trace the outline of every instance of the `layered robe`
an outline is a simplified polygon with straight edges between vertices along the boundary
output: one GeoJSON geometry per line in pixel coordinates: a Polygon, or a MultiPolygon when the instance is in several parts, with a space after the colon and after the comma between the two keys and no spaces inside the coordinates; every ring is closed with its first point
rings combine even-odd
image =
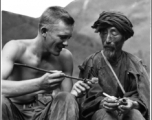
{"type": "Polygon", "coordinates": [[[145,67],[142,63],[141,59],[129,53],[123,51],[119,60],[116,64],[112,66],[116,74],[126,93],[124,95],[120,88],[112,72],[109,67],[106,63],[100,51],[98,52],[93,54],[88,57],[79,68],[80,68],[80,73],[78,77],[91,79],[93,77],[98,77],[99,79],[99,83],[92,86],[92,87],[83,98],[79,99],[80,105],[80,115],[83,120],[91,120],[91,118],[96,111],[100,109],[99,107],[101,100],[105,97],[102,93],[104,92],[112,96],[114,96],[118,98],[129,97],[129,98],[138,102],[140,106],[139,110],[143,116],[146,120],[149,120],[150,100],[150,84],[149,77],[146,71],[145,67]]]}

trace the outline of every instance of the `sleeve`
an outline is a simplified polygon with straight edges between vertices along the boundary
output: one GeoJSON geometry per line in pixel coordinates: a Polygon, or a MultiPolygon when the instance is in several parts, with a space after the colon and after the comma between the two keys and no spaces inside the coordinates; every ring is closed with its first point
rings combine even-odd
{"type": "MultiPolygon", "coordinates": [[[[80,111],[80,118],[84,120],[90,120],[92,116],[99,108],[100,103],[101,99],[103,99],[102,93],[102,89],[99,84],[94,84],[84,97],[83,97],[79,99],[80,111]]],[[[89,57],[85,60],[81,66],[79,66],[80,71],[79,76],[80,78],[84,78],[91,79],[93,77],[97,77],[97,71],[94,69],[93,64],[93,60],[90,55],[90,57],[89,57]]]]}
{"type": "Polygon", "coordinates": [[[125,97],[129,97],[130,99],[138,102],[140,107],[139,110],[146,119],[147,120],[149,119],[149,108],[150,104],[149,99],[150,101],[149,85],[150,85],[148,77],[145,69],[144,66],[141,66],[141,68],[142,72],[138,74],[134,73],[135,72],[130,72],[129,77],[130,84],[128,90],[127,90],[125,95],[123,96],[125,97]]]}
{"type": "Polygon", "coordinates": [[[91,73],[92,65],[91,61],[92,62],[90,59],[90,57],[88,57],[83,63],[83,64],[78,66],[80,70],[79,74],[79,78],[86,78],[90,79],[92,77],[91,73]]]}
{"type": "Polygon", "coordinates": [[[145,113],[144,112],[146,111],[146,107],[142,100],[141,99],[139,95],[138,88],[137,78],[138,79],[137,77],[138,75],[134,73],[129,73],[129,77],[128,80],[129,78],[129,83],[126,93],[125,92],[124,97],[128,97],[130,99],[134,101],[137,101],[138,102],[140,107],[139,106],[139,110],[144,116],[145,113]]]}
{"type": "Polygon", "coordinates": [[[79,75],[80,78],[84,78],[91,79],[93,77],[97,77],[97,71],[95,69],[96,65],[95,67],[94,62],[95,64],[94,60],[95,62],[94,58],[96,54],[96,53],[91,55],[87,58],[86,59],[83,63],[83,64],[78,66],[80,70],[79,75]]]}
{"type": "Polygon", "coordinates": [[[143,110],[143,114],[146,119],[151,119],[149,118],[150,116],[150,82],[148,74],[144,66],[142,64],[141,68],[142,66],[142,71],[140,76],[138,76],[138,91],[140,99],[144,106],[145,110],[144,112],[143,110]]]}

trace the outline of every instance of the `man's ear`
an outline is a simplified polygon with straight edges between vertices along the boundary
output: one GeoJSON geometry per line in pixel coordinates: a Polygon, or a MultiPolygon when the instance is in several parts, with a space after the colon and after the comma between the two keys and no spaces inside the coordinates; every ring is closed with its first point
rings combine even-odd
{"type": "Polygon", "coordinates": [[[41,27],[41,33],[43,37],[46,37],[47,29],[43,27],[42,29],[41,27]]]}

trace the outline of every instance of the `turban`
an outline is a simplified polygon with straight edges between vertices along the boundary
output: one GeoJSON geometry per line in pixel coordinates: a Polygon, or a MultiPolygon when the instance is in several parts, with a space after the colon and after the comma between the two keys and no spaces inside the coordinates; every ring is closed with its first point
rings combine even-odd
{"type": "Polygon", "coordinates": [[[92,28],[96,29],[95,33],[96,32],[99,32],[104,29],[108,27],[113,26],[117,28],[120,33],[124,36],[126,40],[135,34],[134,33],[134,32],[132,28],[133,26],[129,19],[126,16],[119,12],[107,12],[103,11],[100,15],[97,21],[93,24],[92,28]]]}

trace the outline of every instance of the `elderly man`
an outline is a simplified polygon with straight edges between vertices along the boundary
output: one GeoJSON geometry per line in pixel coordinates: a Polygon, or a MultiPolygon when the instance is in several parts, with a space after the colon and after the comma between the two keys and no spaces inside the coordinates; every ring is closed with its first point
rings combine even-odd
{"type": "Polygon", "coordinates": [[[88,92],[84,98],[80,100],[81,104],[81,116],[83,120],[145,120],[149,120],[150,93],[150,89],[149,79],[146,71],[144,66],[139,58],[133,55],[122,50],[124,42],[134,35],[133,26],[129,19],[126,16],[119,12],[107,12],[103,11],[100,15],[98,19],[92,27],[95,31],[95,32],[99,33],[103,46],[103,50],[100,51],[89,56],[83,63],[80,67],[80,78],[90,78],[94,76],[99,78],[99,84],[95,84],[88,92]]]}
{"type": "Polygon", "coordinates": [[[87,82],[87,84],[82,81],[76,82],[73,87],[72,79],[65,76],[72,76],[73,66],[72,54],[69,50],[65,48],[68,44],[68,41],[72,35],[74,21],[67,11],[60,7],[52,6],[45,10],[40,19],[38,33],[36,37],[32,39],[28,39],[12,40],[5,45],[2,52],[2,119],[5,120],[78,120],[79,116],[78,114],[79,112],[78,106],[75,98],[80,96],[85,90],[90,88],[91,82],[87,82]],[[46,94],[48,98],[43,100],[44,96],[40,97],[43,99],[39,99],[41,94],[46,94]],[[52,74],[42,72],[42,69],[49,71],[51,70],[52,74]],[[36,68],[34,67],[41,68],[36,70],[30,68],[36,68]],[[53,95],[52,97],[51,92],[53,95]]]}

